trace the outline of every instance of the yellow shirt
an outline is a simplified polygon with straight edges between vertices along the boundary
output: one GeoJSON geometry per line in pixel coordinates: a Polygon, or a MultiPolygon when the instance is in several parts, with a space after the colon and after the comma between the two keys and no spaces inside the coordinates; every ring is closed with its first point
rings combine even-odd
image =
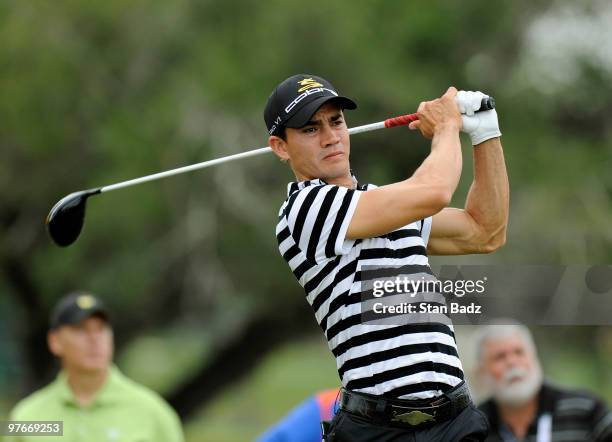
{"type": "Polygon", "coordinates": [[[76,401],[64,374],[60,373],[55,381],[19,402],[11,413],[10,419],[20,421],[63,421],[63,436],[5,436],[5,442],[178,442],[184,442],[180,421],[174,410],[157,394],[123,376],[116,367],[112,367],[106,382],[92,403],[86,407],[81,407],[76,401]]]}

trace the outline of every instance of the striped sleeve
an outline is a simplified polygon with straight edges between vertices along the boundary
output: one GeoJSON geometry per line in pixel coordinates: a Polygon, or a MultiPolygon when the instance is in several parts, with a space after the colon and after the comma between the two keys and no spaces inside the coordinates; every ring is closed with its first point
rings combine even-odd
{"type": "Polygon", "coordinates": [[[299,249],[305,254],[307,259],[318,264],[336,256],[348,253],[354,244],[354,240],[346,240],[346,233],[362,192],[335,185],[324,185],[322,186],[309,186],[299,191],[297,195],[292,195],[293,201],[287,205],[285,213],[289,230],[299,249]]]}
{"type": "Polygon", "coordinates": [[[592,432],[589,439],[596,442],[604,442],[612,440],[612,413],[608,410],[606,405],[602,401],[598,400],[593,415],[593,419],[591,423],[592,427],[592,432]]]}
{"type": "Polygon", "coordinates": [[[427,217],[421,221],[420,229],[420,233],[422,238],[425,245],[425,247],[427,247],[428,241],[430,236],[432,223],[432,217],[427,217]]]}

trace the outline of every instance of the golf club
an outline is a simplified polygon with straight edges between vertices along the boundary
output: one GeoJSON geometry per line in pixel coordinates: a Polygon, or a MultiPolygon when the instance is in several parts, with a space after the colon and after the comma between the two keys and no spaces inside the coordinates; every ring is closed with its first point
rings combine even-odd
{"type": "MultiPolygon", "coordinates": [[[[106,186],[71,193],[60,200],[53,206],[46,218],[47,229],[52,239],[58,246],[65,247],[73,243],[78,237],[83,227],[87,200],[91,196],[127,187],[184,173],[240,159],[267,153],[273,151],[269,146],[252,150],[162,172],[106,186]]],[[[418,119],[417,113],[390,118],[380,122],[355,127],[348,130],[351,135],[380,129],[406,125],[418,119]]],[[[484,97],[478,112],[495,108],[495,100],[491,97],[484,97]]]]}

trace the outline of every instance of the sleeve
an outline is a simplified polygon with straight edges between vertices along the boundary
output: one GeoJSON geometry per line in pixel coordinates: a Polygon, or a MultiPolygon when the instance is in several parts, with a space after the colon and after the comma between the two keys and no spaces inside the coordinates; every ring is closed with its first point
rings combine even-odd
{"type": "Polygon", "coordinates": [[[284,215],[287,220],[288,228],[299,249],[305,254],[307,259],[313,262],[321,263],[330,258],[348,253],[353,246],[355,241],[346,239],[346,233],[362,191],[349,189],[345,187],[332,185],[306,187],[292,195],[286,207],[284,215]]]}
{"type": "Polygon", "coordinates": [[[165,402],[160,397],[156,407],[156,429],[157,427],[155,442],[184,442],[184,437],[181,422],[175,411],[165,402]]]}
{"type": "MultiPolygon", "coordinates": [[[[31,420],[27,414],[22,412],[24,407],[25,401],[21,401],[13,408],[9,414],[8,419],[11,421],[22,421],[31,420]]],[[[5,442],[25,442],[26,436],[7,436],[3,439],[0,439],[0,441],[5,442]]]]}
{"type": "Polygon", "coordinates": [[[604,442],[612,440],[612,412],[607,407],[603,401],[598,400],[593,414],[593,418],[591,422],[593,430],[589,439],[595,442],[604,442]]]}
{"type": "Polygon", "coordinates": [[[320,423],[320,414],[317,402],[314,398],[310,398],[295,408],[286,416],[280,421],[258,438],[256,442],[311,442],[320,441],[322,437],[320,423]]]}
{"type": "Polygon", "coordinates": [[[420,225],[420,233],[425,245],[425,247],[427,247],[428,241],[430,236],[432,224],[432,217],[428,217],[421,220],[420,225]]]}

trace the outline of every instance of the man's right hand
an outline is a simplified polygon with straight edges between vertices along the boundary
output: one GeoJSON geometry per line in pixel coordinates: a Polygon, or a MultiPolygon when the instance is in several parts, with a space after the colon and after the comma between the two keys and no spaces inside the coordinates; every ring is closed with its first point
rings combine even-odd
{"type": "Polygon", "coordinates": [[[419,129],[426,138],[433,138],[431,152],[414,174],[408,179],[365,192],[361,195],[346,234],[347,239],[371,238],[391,232],[412,222],[426,218],[439,212],[448,205],[457,186],[461,174],[462,164],[461,146],[459,137],[462,121],[455,99],[458,90],[451,86],[442,97],[432,101],[421,103],[417,113],[421,120],[410,123],[410,129],[419,129]]]}
{"type": "Polygon", "coordinates": [[[419,106],[417,112],[419,120],[410,123],[409,128],[413,130],[420,130],[424,137],[431,139],[439,131],[450,128],[453,130],[459,131],[462,127],[462,119],[455,98],[457,94],[457,89],[450,86],[443,96],[432,101],[422,102],[419,106]]]}

